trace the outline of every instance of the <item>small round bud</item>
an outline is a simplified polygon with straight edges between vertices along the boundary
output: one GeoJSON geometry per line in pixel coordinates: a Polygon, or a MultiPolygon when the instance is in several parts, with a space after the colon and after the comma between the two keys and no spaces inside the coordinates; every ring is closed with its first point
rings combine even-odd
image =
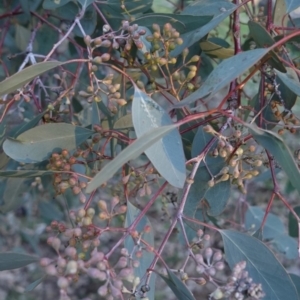
{"type": "Polygon", "coordinates": [[[98,290],[97,292],[99,296],[103,297],[107,295],[108,293],[108,289],[106,285],[105,286],[101,286],[98,290]]]}
{"type": "Polygon", "coordinates": [[[59,277],[59,279],[57,281],[57,285],[59,288],[64,290],[65,289],[69,286],[69,282],[67,278],[63,277],[59,277]]]}
{"type": "Polygon", "coordinates": [[[200,60],[200,56],[196,55],[194,55],[190,60],[190,62],[198,62],[200,60]]]}
{"type": "Polygon", "coordinates": [[[97,64],[101,64],[102,62],[102,58],[99,56],[97,56],[93,58],[93,63],[97,64]]]}
{"type": "Polygon", "coordinates": [[[111,28],[110,27],[108,24],[104,24],[106,25],[103,25],[103,33],[108,33],[106,32],[110,31],[111,28]]]}
{"type": "Polygon", "coordinates": [[[76,261],[72,260],[67,263],[66,272],[68,274],[76,274],[78,269],[78,265],[76,261]]]}
{"type": "Polygon", "coordinates": [[[101,55],[101,59],[104,63],[105,62],[107,61],[110,60],[110,54],[109,53],[105,53],[101,55]]]}
{"type": "Polygon", "coordinates": [[[105,211],[107,211],[107,203],[103,200],[99,200],[98,202],[98,206],[100,210],[105,211]]]}
{"type": "Polygon", "coordinates": [[[84,41],[87,46],[90,46],[91,42],[91,37],[88,35],[87,34],[84,38],[84,41]]]}

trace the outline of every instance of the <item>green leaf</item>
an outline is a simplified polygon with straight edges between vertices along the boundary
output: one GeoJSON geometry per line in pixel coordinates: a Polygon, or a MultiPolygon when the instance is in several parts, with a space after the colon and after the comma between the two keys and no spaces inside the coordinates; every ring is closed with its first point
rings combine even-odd
{"type": "Polygon", "coordinates": [[[173,107],[178,108],[183,107],[192,103],[199,99],[204,97],[211,96],[216,93],[220,90],[228,85],[229,83],[242,74],[259,61],[269,50],[267,49],[256,49],[240,53],[232,57],[222,61],[212,72],[200,88],[177,104],[173,107]]]}
{"type": "MultiPolygon", "coordinates": [[[[269,212],[265,223],[263,229],[263,239],[273,239],[278,236],[285,233],[285,227],[280,218],[275,215],[269,212]]],[[[265,213],[260,207],[254,206],[249,206],[246,213],[245,220],[245,226],[247,230],[251,231],[255,231],[259,229],[263,220],[265,213]]]]}
{"type": "Polygon", "coordinates": [[[260,129],[251,125],[250,130],[255,140],[273,155],[276,160],[280,165],[287,175],[290,181],[294,187],[300,195],[300,187],[299,183],[300,179],[300,175],[298,167],[294,159],[292,154],[286,144],[279,136],[274,133],[270,131],[260,129]]]}
{"type": "Polygon", "coordinates": [[[3,252],[5,253],[0,253],[0,271],[9,270],[20,268],[32,263],[38,262],[39,258],[37,257],[25,254],[9,252],[3,252]]]}
{"type": "MultiPolygon", "coordinates": [[[[151,263],[154,258],[154,252],[148,252],[144,251],[141,258],[137,258],[134,251],[133,260],[138,260],[140,264],[137,268],[134,268],[134,276],[140,278],[141,282],[141,286],[143,284],[142,279],[147,272],[147,270],[151,264],[151,263]]],[[[143,232],[145,226],[150,226],[151,230],[149,231],[151,232],[143,233],[142,238],[145,241],[150,245],[154,247],[154,238],[153,229],[151,224],[146,216],[143,216],[135,228],[139,232],[143,232]]],[[[134,206],[127,200],[127,207],[125,223],[125,227],[128,228],[136,219],[141,212],[139,209],[134,206]]],[[[156,276],[153,272],[149,283],[151,291],[147,292],[147,296],[150,300],[154,300],[155,294],[155,284],[156,276]]],[[[128,253],[132,253],[136,246],[136,245],[132,237],[127,237],[125,240],[125,247],[128,251],[128,253]]]]}
{"type": "Polygon", "coordinates": [[[148,132],[128,146],[115,158],[110,162],[104,166],[100,172],[96,174],[96,175],[87,186],[86,191],[88,194],[100,186],[113,176],[122,166],[130,160],[136,158],[157,141],[169,132],[176,128],[178,124],[172,124],[174,125],[164,126],[159,128],[155,128],[148,132]]]}
{"type": "MultiPolygon", "coordinates": [[[[292,237],[296,237],[296,239],[299,235],[298,230],[298,223],[296,219],[290,211],[289,214],[288,221],[289,235],[292,237]]],[[[300,206],[296,206],[295,208],[294,206],[294,210],[297,215],[300,216],[300,206]]]]}
{"type": "Polygon", "coordinates": [[[297,0],[285,0],[286,4],[286,8],[287,10],[286,12],[287,14],[293,11],[299,7],[300,7],[300,2],[297,0]]]}
{"type": "Polygon", "coordinates": [[[177,299],[180,300],[195,300],[194,296],[192,294],[185,284],[179,279],[178,278],[171,270],[167,269],[168,275],[168,277],[165,276],[161,274],[158,274],[166,283],[170,288],[176,296],[177,299]]]}
{"type": "Polygon", "coordinates": [[[30,292],[32,291],[45,279],[46,275],[45,275],[40,278],[36,280],[30,284],[25,288],[25,292],[30,292]]]}
{"type": "Polygon", "coordinates": [[[290,273],[289,272],[289,277],[290,275],[291,279],[293,282],[297,290],[299,296],[300,294],[300,277],[294,274],[290,273]]]}
{"type": "MultiPolygon", "coordinates": [[[[182,53],[183,49],[188,48],[197,42],[212,30],[220,23],[232,13],[234,12],[237,7],[238,6],[235,6],[223,12],[220,11],[220,14],[215,16],[210,22],[205,25],[201,27],[181,35],[181,37],[183,40],[183,44],[180,45],[175,48],[170,54],[172,57],[176,57],[180,54],[182,53]]],[[[201,16],[198,17],[201,18],[201,16]]],[[[219,9],[221,8],[220,6],[219,9]]]]}
{"type": "Polygon", "coordinates": [[[73,150],[91,136],[94,132],[85,128],[80,127],[65,123],[52,123],[49,124],[38,126],[23,133],[16,138],[18,139],[7,139],[3,145],[3,149],[8,156],[17,161],[25,163],[33,163],[40,162],[49,158],[54,150],[59,151],[63,149],[73,150]]]}
{"type": "Polygon", "coordinates": [[[67,62],[58,62],[52,61],[50,62],[43,62],[32,65],[13,75],[0,82],[0,96],[3,95],[13,92],[19,88],[20,88],[25,84],[29,82],[36,77],[43,73],[47,71],[63,64],[67,62]]]}
{"type": "Polygon", "coordinates": [[[36,126],[42,118],[46,112],[43,112],[37,115],[31,120],[23,124],[22,124],[15,129],[17,130],[13,130],[10,134],[14,138],[26,131],[36,126]]]}
{"type": "Polygon", "coordinates": [[[43,4],[43,8],[46,9],[50,10],[54,10],[59,7],[62,6],[63,6],[69,2],[73,0],[44,0],[43,4]]]}
{"type": "Polygon", "coordinates": [[[273,24],[277,27],[288,27],[288,19],[289,19],[287,15],[286,3],[285,0],[276,0],[276,1],[273,14],[273,24]]]}
{"type": "Polygon", "coordinates": [[[234,50],[235,49],[231,48],[224,47],[209,40],[206,40],[199,43],[201,48],[207,55],[212,57],[215,58],[225,59],[233,56],[234,54],[234,50]]]}
{"type": "Polygon", "coordinates": [[[298,252],[297,247],[298,247],[296,239],[284,234],[274,238],[271,242],[271,243],[279,253],[283,254],[287,259],[297,259],[299,255],[298,256],[298,252]]]}
{"type": "MultiPolygon", "coordinates": [[[[94,32],[97,25],[97,14],[95,9],[93,9],[93,6],[89,6],[85,11],[83,18],[80,19],[80,23],[86,35],[92,35],[94,32]]],[[[84,35],[79,28],[78,25],[76,25],[73,31],[76,36],[83,37],[84,35]]]]}
{"type": "MultiPolygon", "coordinates": [[[[278,71],[277,70],[275,71],[278,77],[280,78],[284,85],[294,93],[299,96],[300,96],[300,87],[299,80],[297,74],[292,68],[288,68],[289,72],[285,74],[278,71]]],[[[284,97],[282,98],[286,101],[287,100],[289,100],[284,97]]]]}
{"type": "Polygon", "coordinates": [[[4,189],[3,198],[3,204],[0,205],[0,210],[2,213],[6,213],[15,209],[22,205],[23,197],[22,197],[24,192],[29,190],[28,189],[28,185],[25,183],[25,179],[19,178],[9,178],[6,182],[5,191],[4,189]]]}
{"type": "Polygon", "coordinates": [[[298,299],[297,291],[291,279],[286,271],[274,255],[264,244],[254,237],[239,232],[228,230],[220,230],[223,239],[226,259],[231,269],[239,262],[243,261],[247,262],[246,269],[253,280],[253,283],[262,283],[263,291],[266,294],[265,299],[283,300],[290,299],[298,299]]]}
{"type": "Polygon", "coordinates": [[[94,3],[95,0],[77,0],[77,2],[81,4],[81,5],[84,10],[93,3],[94,3]]]}
{"type": "MultiPolygon", "coordinates": [[[[257,45],[262,48],[264,48],[272,46],[275,42],[273,38],[272,37],[262,25],[257,22],[250,20],[248,23],[250,34],[254,40],[257,45]]],[[[286,70],[282,63],[273,49],[270,52],[272,56],[272,58],[268,60],[268,63],[273,67],[281,71],[282,72],[286,72],[286,70]]]]}
{"type": "Polygon", "coordinates": [[[195,16],[180,14],[165,14],[159,13],[161,14],[146,14],[136,19],[131,23],[151,28],[153,23],[157,24],[162,27],[165,23],[170,23],[178,32],[182,33],[190,31],[203,26],[213,19],[213,17],[208,15],[199,17],[200,16],[195,16]]]}
{"type": "Polygon", "coordinates": [[[123,129],[132,128],[133,126],[132,118],[132,114],[128,114],[123,116],[114,123],[114,129],[120,129],[118,130],[123,129]]]}
{"type": "Polygon", "coordinates": [[[224,10],[230,10],[235,8],[236,6],[226,0],[213,0],[215,1],[207,0],[200,0],[198,1],[194,1],[189,5],[184,8],[182,12],[184,14],[188,14],[196,16],[210,15],[214,15],[215,16],[220,15],[223,11],[224,10]]]}
{"type": "MultiPolygon", "coordinates": [[[[156,143],[149,147],[145,152],[147,156],[159,173],[172,185],[179,188],[182,188],[185,182],[186,176],[185,159],[181,137],[177,129],[175,129],[156,143]]],[[[146,133],[153,128],[158,128],[161,126],[173,124],[173,122],[167,112],[144,92],[135,87],[134,97],[132,107],[132,118],[134,127],[137,137],[141,137],[146,133]]]]}
{"type": "Polygon", "coordinates": [[[15,27],[16,32],[15,35],[15,43],[17,47],[18,47],[20,51],[25,51],[27,47],[30,40],[31,32],[28,28],[27,28],[18,24],[16,24],[15,27]]]}
{"type": "Polygon", "coordinates": [[[208,189],[205,194],[205,200],[207,201],[208,205],[207,214],[210,216],[217,216],[221,214],[224,210],[226,206],[230,196],[231,189],[231,185],[229,180],[221,182],[220,182],[214,185],[213,187],[208,189]]]}
{"type": "Polygon", "coordinates": [[[63,173],[63,171],[59,171],[45,170],[46,171],[40,170],[0,170],[0,177],[4,177],[21,178],[26,178],[39,177],[49,175],[53,175],[53,173],[63,173]]]}
{"type": "Polygon", "coordinates": [[[62,211],[57,207],[53,201],[52,202],[46,201],[40,201],[38,207],[40,216],[50,224],[52,220],[63,221],[64,219],[64,215],[62,211]]]}

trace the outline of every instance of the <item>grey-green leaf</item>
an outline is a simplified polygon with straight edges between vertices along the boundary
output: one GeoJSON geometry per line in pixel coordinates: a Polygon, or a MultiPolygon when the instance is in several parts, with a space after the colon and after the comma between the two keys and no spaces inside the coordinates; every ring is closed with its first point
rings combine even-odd
{"type": "Polygon", "coordinates": [[[21,178],[9,178],[6,182],[5,189],[3,195],[3,202],[0,206],[0,210],[2,213],[6,213],[15,209],[22,205],[23,197],[23,193],[28,190],[28,186],[25,182],[25,179],[21,178]]]}
{"type": "MultiPolygon", "coordinates": [[[[186,176],[185,159],[181,137],[177,129],[174,129],[160,140],[147,149],[145,152],[147,156],[159,173],[172,185],[179,188],[182,188],[185,182],[186,176]]],[[[146,133],[153,128],[158,128],[161,126],[173,124],[173,123],[168,113],[159,105],[145,93],[135,87],[134,98],[132,106],[132,118],[134,127],[137,137],[141,137],[146,133]]]]}
{"type": "Polygon", "coordinates": [[[73,150],[93,134],[94,132],[88,129],[65,123],[50,123],[52,124],[41,125],[27,131],[18,136],[17,139],[7,139],[3,145],[3,149],[8,156],[17,161],[25,163],[33,163],[40,162],[49,158],[53,151],[59,151],[63,149],[73,150]]]}
{"type": "Polygon", "coordinates": [[[299,96],[300,96],[300,84],[298,78],[296,73],[295,76],[292,77],[293,74],[283,73],[277,70],[275,70],[275,71],[277,75],[288,88],[294,93],[299,96]]]}
{"type": "Polygon", "coordinates": [[[223,239],[226,259],[231,269],[238,263],[242,261],[247,261],[246,269],[253,280],[253,283],[261,283],[265,294],[266,294],[265,299],[279,300],[294,299],[298,299],[298,293],[289,275],[271,251],[261,242],[257,239],[246,234],[230,230],[220,230],[223,239]]]}
{"type": "Polygon", "coordinates": [[[297,0],[285,0],[286,4],[286,10],[287,8],[286,14],[287,14],[295,10],[296,9],[300,6],[300,2],[297,0]]]}
{"type": "MultiPolygon", "coordinates": [[[[266,239],[273,239],[278,236],[285,233],[285,227],[280,218],[275,215],[271,213],[268,213],[267,219],[264,225],[263,230],[263,238],[266,239]]],[[[259,207],[255,206],[249,206],[246,213],[245,220],[245,226],[247,230],[251,231],[255,231],[259,229],[263,220],[265,212],[259,207]]]]}
{"type": "Polygon", "coordinates": [[[283,234],[274,238],[271,242],[277,251],[284,255],[287,259],[297,259],[299,255],[298,254],[298,247],[296,239],[289,236],[285,234],[283,234]]]}
{"type": "MultiPolygon", "coordinates": [[[[237,6],[235,6],[230,9],[224,11],[224,12],[220,11],[220,14],[216,15],[215,16],[210,22],[205,25],[201,27],[186,33],[181,36],[184,42],[179,46],[178,46],[169,54],[173,57],[176,57],[182,53],[183,49],[187,48],[191,46],[197,42],[212,30],[220,23],[232,13],[233,13],[237,6]]],[[[200,19],[203,16],[199,16],[200,19]]],[[[221,9],[222,7],[218,8],[221,9]]]]}
{"type": "Polygon", "coordinates": [[[167,269],[168,275],[168,277],[165,276],[161,274],[158,275],[163,279],[173,292],[178,300],[195,300],[194,296],[192,295],[190,291],[186,286],[171,270],[167,269]]]}
{"type": "Polygon", "coordinates": [[[165,126],[153,129],[142,136],[135,141],[127,147],[115,158],[101,169],[91,181],[86,188],[86,192],[89,193],[100,186],[113,176],[122,166],[130,160],[136,158],[157,141],[169,132],[173,130],[178,126],[174,123],[173,125],[165,126]]]}
{"type": "Polygon", "coordinates": [[[256,49],[240,53],[232,57],[222,61],[212,72],[200,88],[177,104],[173,107],[178,108],[183,107],[192,103],[199,99],[204,97],[211,96],[216,93],[227,85],[236,78],[242,74],[259,61],[262,57],[268,53],[268,48],[264,49],[256,49]]]}
{"type": "Polygon", "coordinates": [[[300,184],[299,186],[300,179],[300,175],[299,170],[291,152],[286,144],[278,135],[270,131],[264,130],[257,127],[251,126],[250,130],[255,140],[271,153],[282,168],[286,173],[289,179],[292,184],[297,190],[300,195],[300,184]]]}
{"type": "Polygon", "coordinates": [[[47,71],[63,64],[67,62],[60,62],[50,61],[48,62],[43,62],[32,65],[13,75],[0,82],[0,96],[6,94],[13,92],[17,89],[22,87],[25,84],[29,82],[37,76],[47,71]]]}
{"type": "Polygon", "coordinates": [[[30,284],[25,288],[25,292],[29,292],[33,290],[45,279],[46,275],[43,275],[43,276],[36,280],[30,284]]]}
{"type": "MultiPolygon", "coordinates": [[[[153,252],[144,252],[141,258],[136,258],[135,253],[131,259],[138,259],[139,263],[140,263],[138,267],[134,269],[134,273],[135,277],[142,279],[146,273],[151,263],[154,258],[153,252]]],[[[150,232],[144,233],[142,237],[144,241],[146,241],[149,245],[154,246],[154,238],[153,229],[151,224],[146,216],[143,216],[135,228],[139,232],[143,232],[145,226],[150,226],[150,232]]],[[[129,227],[135,220],[141,212],[139,209],[134,206],[128,201],[127,204],[126,218],[125,223],[125,227],[129,227]]],[[[150,291],[146,294],[149,300],[154,300],[155,294],[155,284],[156,276],[153,272],[149,283],[150,287],[150,291]]],[[[135,247],[135,243],[131,237],[127,237],[125,240],[125,246],[129,253],[132,253],[135,247]]],[[[140,283],[143,284],[143,282],[140,283]]]]}
{"type": "Polygon", "coordinates": [[[6,252],[2,253],[0,253],[0,271],[16,269],[16,268],[20,268],[32,263],[38,262],[39,258],[38,257],[20,253],[6,252]]]}

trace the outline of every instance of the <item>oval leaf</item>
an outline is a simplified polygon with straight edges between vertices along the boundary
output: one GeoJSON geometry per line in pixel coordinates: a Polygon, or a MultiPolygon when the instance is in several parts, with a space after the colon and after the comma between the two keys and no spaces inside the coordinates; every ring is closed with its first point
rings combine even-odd
{"type": "Polygon", "coordinates": [[[249,273],[249,275],[253,280],[254,283],[262,283],[263,291],[266,295],[265,299],[283,300],[290,299],[298,299],[297,291],[289,275],[274,255],[264,244],[254,237],[239,232],[228,230],[220,230],[223,239],[225,251],[226,259],[230,267],[233,268],[238,263],[245,260],[247,264],[246,269],[249,273]]]}
{"type": "Polygon", "coordinates": [[[113,176],[122,166],[130,160],[136,158],[157,141],[169,132],[173,130],[177,127],[177,123],[169,126],[165,126],[158,128],[153,129],[135,141],[121,152],[120,152],[118,156],[102,168],[102,170],[98,173],[96,175],[91,181],[86,188],[86,192],[89,193],[100,186],[113,176]]]}
{"type": "Polygon", "coordinates": [[[53,151],[59,151],[63,149],[73,150],[93,134],[91,130],[65,123],[53,123],[45,125],[38,126],[23,133],[16,138],[18,139],[7,139],[3,145],[3,149],[8,156],[17,161],[25,163],[33,163],[40,162],[49,158],[53,151]]]}
{"type": "Polygon", "coordinates": [[[6,252],[4,253],[0,253],[0,271],[7,270],[9,270],[23,267],[29,264],[34,263],[39,261],[39,258],[34,256],[29,255],[20,253],[6,252]]]}
{"type": "MultiPolygon", "coordinates": [[[[185,159],[181,137],[177,129],[175,129],[160,140],[147,149],[145,152],[147,156],[159,173],[172,185],[179,188],[182,188],[185,182],[186,176],[185,159]]],[[[132,106],[132,118],[134,127],[137,137],[141,137],[146,133],[153,128],[157,128],[161,126],[173,124],[172,120],[166,111],[145,93],[135,87],[134,98],[132,106]]]]}

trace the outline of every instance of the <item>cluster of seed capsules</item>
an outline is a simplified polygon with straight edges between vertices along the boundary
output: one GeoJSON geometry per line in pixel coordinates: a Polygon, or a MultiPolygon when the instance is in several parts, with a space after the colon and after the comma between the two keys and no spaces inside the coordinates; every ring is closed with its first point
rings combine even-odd
{"type": "MultiPolygon", "coordinates": [[[[230,180],[232,184],[237,185],[237,186],[241,192],[246,193],[243,181],[251,179],[259,175],[261,171],[260,167],[267,164],[263,153],[257,151],[257,147],[253,144],[246,146],[240,143],[242,135],[241,130],[236,130],[232,136],[237,147],[232,146],[232,143],[227,140],[229,139],[219,135],[219,140],[217,144],[208,154],[213,157],[220,157],[224,159],[226,164],[217,174],[211,174],[212,178],[208,182],[209,187],[213,187],[217,183],[230,180]]],[[[216,134],[216,131],[210,125],[204,127],[205,131],[212,134],[216,134]]],[[[209,172],[209,165],[208,170],[209,172]]]]}

